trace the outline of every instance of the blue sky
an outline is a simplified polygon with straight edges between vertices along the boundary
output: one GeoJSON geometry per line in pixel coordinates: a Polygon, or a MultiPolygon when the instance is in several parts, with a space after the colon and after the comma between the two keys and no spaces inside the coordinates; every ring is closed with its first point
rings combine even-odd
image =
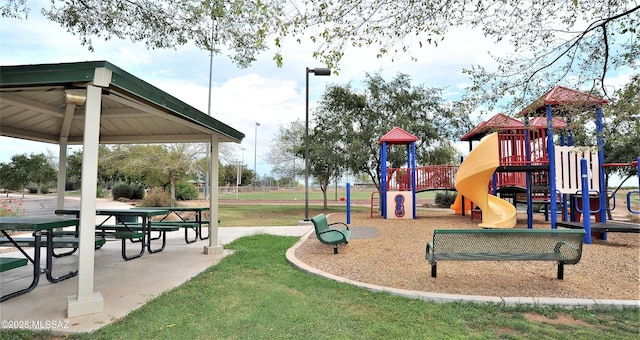
{"type": "MultiPolygon", "coordinates": [[[[209,53],[190,46],[184,46],[174,50],[147,50],[144,44],[120,40],[104,41],[96,37],[93,52],[80,45],[80,40],[54,23],[44,19],[37,9],[32,10],[28,20],[3,19],[0,28],[0,65],[11,65],[106,60],[206,113],[207,109],[209,78],[209,53]]],[[[274,64],[272,51],[264,51],[250,68],[239,69],[224,55],[214,56],[211,113],[215,118],[243,132],[246,136],[241,146],[236,146],[238,160],[244,155],[244,163],[253,170],[255,153],[257,172],[260,176],[270,173],[271,169],[262,156],[268,153],[273,138],[279,127],[297,119],[305,120],[305,68],[324,67],[312,57],[313,47],[290,42],[283,48],[284,66],[279,68],[274,64]],[[256,135],[255,122],[260,123],[256,135]]],[[[487,52],[500,54],[507,52],[507,46],[493,44],[477,32],[462,29],[451,31],[437,47],[427,46],[409,51],[418,61],[411,61],[410,55],[400,56],[399,60],[392,62],[390,58],[376,58],[375,49],[347,49],[338,75],[333,74],[329,77],[310,77],[310,104],[311,110],[328,83],[345,84],[349,82],[356,86],[362,82],[366,72],[372,73],[379,72],[388,80],[399,72],[409,74],[415,85],[421,85],[446,88],[445,93],[448,99],[457,99],[469,80],[460,70],[478,64],[490,68],[493,63],[487,52]]],[[[38,143],[0,137],[0,162],[8,162],[13,154],[34,153],[50,151],[57,155],[57,145],[38,143]]],[[[614,85],[625,84],[629,76],[623,73],[618,79],[610,79],[614,85]]]]}

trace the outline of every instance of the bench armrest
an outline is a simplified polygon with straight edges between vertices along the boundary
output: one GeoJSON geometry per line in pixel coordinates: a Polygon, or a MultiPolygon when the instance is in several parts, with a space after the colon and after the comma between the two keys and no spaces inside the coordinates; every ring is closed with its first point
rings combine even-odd
{"type": "Polygon", "coordinates": [[[344,232],[340,230],[335,229],[332,229],[324,231],[317,233],[320,235],[327,233],[336,233],[336,232],[342,235],[343,239],[348,240],[348,239],[344,232]]]}
{"type": "Polygon", "coordinates": [[[432,255],[434,251],[434,246],[433,241],[430,242],[428,242],[426,246],[426,253],[427,255],[431,253],[432,255]]]}
{"type": "Polygon", "coordinates": [[[561,249],[564,245],[565,246],[569,248],[575,252],[575,256],[564,261],[567,264],[575,264],[579,262],[581,258],[581,248],[577,247],[573,244],[569,242],[563,241],[557,243],[554,249],[554,253],[559,254],[561,253],[561,249]]]}
{"type": "Polygon", "coordinates": [[[341,225],[345,227],[347,231],[348,229],[349,231],[349,227],[346,223],[340,222],[336,222],[328,224],[328,226],[339,225],[341,225]]]}

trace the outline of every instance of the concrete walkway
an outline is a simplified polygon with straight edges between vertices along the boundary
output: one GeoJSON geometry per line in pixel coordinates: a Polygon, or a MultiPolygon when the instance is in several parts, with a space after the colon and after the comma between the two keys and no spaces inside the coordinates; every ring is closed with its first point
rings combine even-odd
{"type": "MultiPolygon", "coordinates": [[[[215,255],[203,255],[203,247],[208,244],[208,240],[187,244],[184,240],[184,231],[167,233],[167,247],[160,253],[150,254],[146,253],[140,258],[125,262],[121,256],[121,241],[108,241],[102,249],[96,250],[94,291],[102,293],[105,303],[104,312],[72,318],[66,318],[67,296],[77,295],[77,276],[52,285],[42,274],[39,284],[33,291],[0,304],[0,330],[7,328],[49,329],[55,334],[64,334],[90,332],[121,318],[160,294],[182,284],[207,268],[216,264],[230,252],[225,250],[223,254],[215,255]]],[[[313,227],[307,225],[287,227],[219,227],[219,244],[225,245],[240,237],[262,233],[286,236],[303,236],[313,227]]],[[[1,295],[29,286],[32,277],[31,265],[2,273],[0,289],[1,295]]],[[[77,269],[78,253],[71,256],[54,259],[54,275],[58,276],[77,269]]],[[[100,200],[97,208],[123,208],[131,206],[123,203],[100,200]]],[[[138,246],[128,242],[127,248],[130,253],[139,250],[138,246]]],[[[2,256],[22,257],[18,251],[1,254],[2,256]]],[[[35,204],[39,207],[45,200],[38,200],[35,204]]]]}

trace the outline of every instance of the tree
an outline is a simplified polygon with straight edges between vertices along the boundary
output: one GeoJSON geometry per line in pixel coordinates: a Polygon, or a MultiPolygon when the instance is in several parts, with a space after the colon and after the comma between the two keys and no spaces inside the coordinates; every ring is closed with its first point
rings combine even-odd
{"type": "Polygon", "coordinates": [[[67,156],[67,168],[66,172],[67,180],[71,183],[81,183],[82,165],[82,151],[77,150],[67,156]]]}
{"type": "MultiPolygon", "coordinates": [[[[439,155],[444,154],[439,150],[450,148],[450,140],[456,140],[466,131],[470,129],[471,124],[465,112],[460,112],[441,99],[441,89],[412,86],[410,76],[401,73],[387,83],[379,74],[371,75],[367,74],[364,93],[356,93],[350,86],[330,85],[325,91],[318,107],[315,121],[318,127],[337,136],[341,136],[341,144],[336,146],[336,152],[346,155],[345,167],[355,174],[367,173],[375,185],[379,188],[380,170],[380,154],[378,144],[379,139],[397,125],[419,138],[416,144],[416,157],[419,164],[423,164],[437,149],[439,155]]],[[[400,167],[406,165],[406,147],[390,147],[386,157],[393,167],[400,167]]],[[[448,163],[457,161],[452,153],[448,163]]],[[[439,161],[445,161],[440,156],[439,161]]]]}
{"type": "Polygon", "coordinates": [[[282,178],[291,178],[291,185],[295,185],[295,179],[304,172],[304,141],[305,123],[299,120],[292,122],[286,127],[281,125],[275,137],[273,138],[270,150],[266,157],[267,163],[271,165],[273,172],[282,178]]]}
{"type": "Polygon", "coordinates": [[[177,182],[185,179],[192,173],[193,163],[199,151],[197,146],[193,144],[178,143],[166,145],[159,144],[145,145],[117,145],[104,149],[100,149],[99,174],[107,183],[113,183],[119,181],[142,184],[146,187],[169,187],[171,198],[175,199],[175,187],[177,182]]]}
{"type": "MultiPolygon", "coordinates": [[[[603,125],[603,134],[605,138],[604,152],[605,156],[605,163],[629,163],[637,159],[640,155],[640,144],[639,140],[640,132],[640,75],[635,75],[627,85],[622,89],[617,91],[613,101],[604,108],[605,121],[603,125]]],[[[606,168],[607,182],[610,174],[616,173],[624,178],[628,178],[637,174],[637,167],[616,167],[614,168],[606,168]]]]}
{"type": "Polygon", "coordinates": [[[327,210],[327,190],[331,180],[336,180],[340,177],[345,166],[347,156],[341,150],[345,149],[342,136],[339,131],[332,129],[328,129],[322,124],[317,124],[309,136],[309,175],[317,180],[323,195],[323,207],[327,210]]]}
{"type": "MultiPolygon", "coordinates": [[[[604,79],[614,69],[625,66],[636,69],[640,58],[640,32],[637,28],[640,21],[640,5],[635,1],[575,0],[571,1],[543,0],[523,2],[519,0],[459,0],[437,1],[389,0],[334,1],[316,0],[295,1],[275,0],[189,1],[141,0],[137,1],[113,0],[53,1],[49,8],[42,8],[43,15],[80,37],[82,43],[92,49],[92,37],[129,39],[146,43],[149,48],[173,48],[189,43],[216,54],[228,52],[232,60],[241,66],[248,66],[271,42],[276,47],[274,59],[281,66],[283,58],[279,51],[288,36],[299,42],[312,41],[317,47],[313,55],[331,68],[337,68],[347,47],[376,46],[376,56],[392,55],[392,59],[428,44],[437,45],[451,29],[462,27],[480,31],[495,42],[507,41],[513,49],[512,54],[497,59],[499,66],[494,72],[478,65],[467,70],[473,80],[473,99],[495,104],[509,95],[513,107],[519,107],[540,95],[539,91],[561,82],[570,88],[590,81],[607,95],[604,79]]],[[[0,12],[3,17],[27,17],[27,0],[4,0],[0,12]]]]}
{"type": "Polygon", "coordinates": [[[39,153],[41,154],[32,154],[28,160],[28,180],[36,185],[38,194],[42,193],[42,188],[44,184],[48,184],[56,180],[57,172],[51,164],[45,154],[39,153]]]}
{"type": "Polygon", "coordinates": [[[24,188],[31,183],[36,184],[38,193],[41,193],[43,185],[53,182],[56,178],[56,170],[52,167],[44,153],[28,155],[26,154],[16,155],[12,156],[10,163],[0,163],[1,184],[12,190],[20,190],[24,193],[24,188]]]}

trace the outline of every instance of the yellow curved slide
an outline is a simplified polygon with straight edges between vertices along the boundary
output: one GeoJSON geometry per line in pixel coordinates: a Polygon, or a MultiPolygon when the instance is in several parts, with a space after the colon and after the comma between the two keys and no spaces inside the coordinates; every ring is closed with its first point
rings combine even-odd
{"type": "Polygon", "coordinates": [[[513,228],[516,223],[516,209],[512,204],[488,193],[488,185],[495,171],[499,164],[498,153],[498,137],[497,132],[484,137],[480,142],[469,154],[459,168],[456,174],[456,188],[459,196],[461,195],[475,203],[482,210],[482,222],[478,227],[487,228],[513,228]]]}

